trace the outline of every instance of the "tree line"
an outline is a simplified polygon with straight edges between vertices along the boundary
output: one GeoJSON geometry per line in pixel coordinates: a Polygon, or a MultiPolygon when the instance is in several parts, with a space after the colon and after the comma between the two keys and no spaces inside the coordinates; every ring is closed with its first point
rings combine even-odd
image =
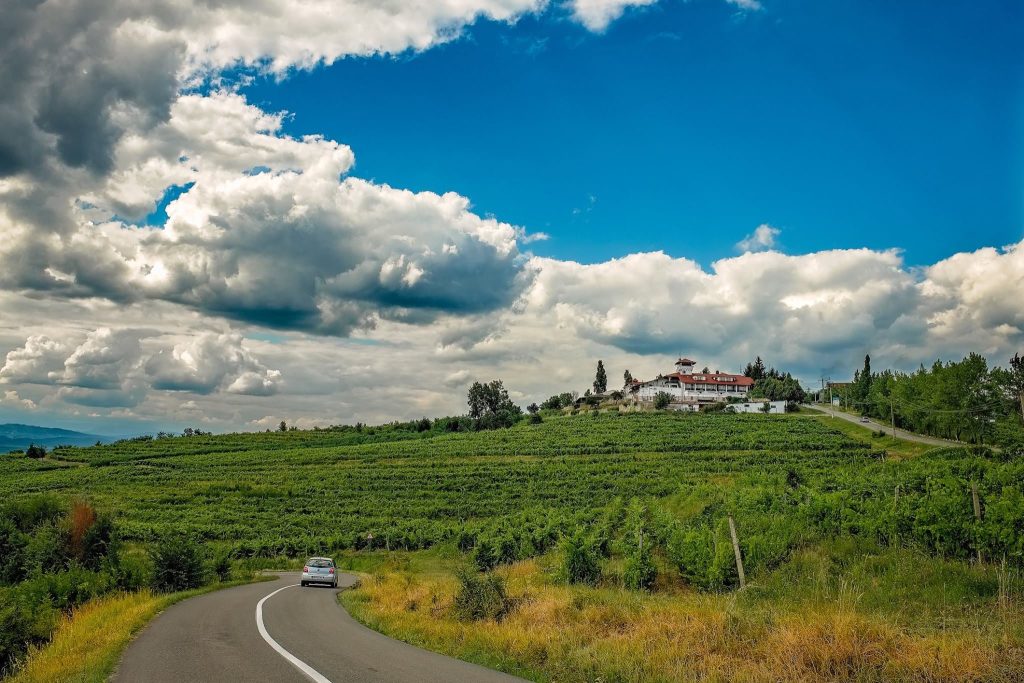
{"type": "Polygon", "coordinates": [[[976,353],[971,353],[960,361],[936,361],[929,367],[922,366],[910,373],[887,369],[877,373],[872,370],[870,355],[865,356],[863,367],[855,373],[853,382],[847,385],[833,385],[833,397],[867,415],[914,432],[972,443],[1022,446],[1024,439],[1022,420],[1024,413],[1024,357],[1017,353],[1010,359],[1007,367],[990,367],[985,357],[976,353]]]}

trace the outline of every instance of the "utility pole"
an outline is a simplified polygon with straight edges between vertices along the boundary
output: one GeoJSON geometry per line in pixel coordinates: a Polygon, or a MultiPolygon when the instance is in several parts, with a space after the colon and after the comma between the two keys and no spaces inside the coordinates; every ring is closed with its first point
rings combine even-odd
{"type": "Polygon", "coordinates": [[[894,411],[894,398],[891,392],[890,394],[890,410],[891,414],[892,436],[895,440],[896,437],[896,433],[894,411]]]}
{"type": "MultiPolygon", "coordinates": [[[[972,504],[976,523],[981,524],[982,516],[976,481],[972,480],[971,482],[972,504]]],[[[977,548],[977,555],[978,563],[981,564],[983,559],[980,543],[977,548]]]]}

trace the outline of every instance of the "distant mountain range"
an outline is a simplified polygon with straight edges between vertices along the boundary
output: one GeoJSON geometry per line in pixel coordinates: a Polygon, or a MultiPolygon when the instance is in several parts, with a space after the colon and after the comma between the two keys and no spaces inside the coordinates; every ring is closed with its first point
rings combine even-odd
{"type": "Polygon", "coordinates": [[[94,445],[98,440],[105,443],[115,440],[115,437],[94,435],[69,430],[18,424],[0,424],[0,453],[27,448],[31,443],[50,449],[59,445],[83,446],[94,445]]]}

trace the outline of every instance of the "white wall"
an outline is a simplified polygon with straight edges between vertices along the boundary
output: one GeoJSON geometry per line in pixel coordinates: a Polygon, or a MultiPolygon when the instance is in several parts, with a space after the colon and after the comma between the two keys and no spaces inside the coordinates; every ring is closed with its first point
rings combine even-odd
{"type": "Polygon", "coordinates": [[[638,391],[638,397],[643,401],[653,400],[658,393],[663,392],[668,393],[675,399],[699,400],[708,402],[725,401],[730,397],[739,398],[746,398],[747,391],[709,391],[687,390],[680,386],[670,387],[667,382],[656,382],[642,387],[638,391]]]}
{"type": "MultiPolygon", "coordinates": [[[[740,403],[735,403],[728,406],[738,413],[761,413],[764,405],[765,401],[752,400],[752,401],[740,403]]],[[[786,405],[786,401],[769,401],[770,408],[770,414],[780,414],[785,412],[786,405]]]]}

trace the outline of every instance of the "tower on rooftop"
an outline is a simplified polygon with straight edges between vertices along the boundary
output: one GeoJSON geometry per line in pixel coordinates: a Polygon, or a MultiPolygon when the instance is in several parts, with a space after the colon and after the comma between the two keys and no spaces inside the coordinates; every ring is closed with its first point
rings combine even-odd
{"type": "Polygon", "coordinates": [[[681,358],[676,361],[675,366],[677,373],[688,375],[693,373],[693,368],[696,364],[695,361],[685,358],[681,358]]]}

